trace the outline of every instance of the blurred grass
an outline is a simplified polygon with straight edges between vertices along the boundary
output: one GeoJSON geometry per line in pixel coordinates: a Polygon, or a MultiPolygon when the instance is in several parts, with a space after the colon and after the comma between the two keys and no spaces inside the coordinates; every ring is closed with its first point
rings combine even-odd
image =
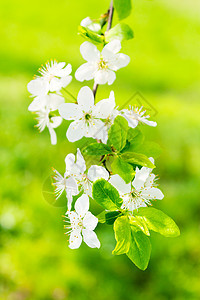
{"type": "MultiPolygon", "coordinates": [[[[64,172],[64,156],[75,149],[75,145],[68,143],[65,137],[66,122],[58,130],[58,146],[51,146],[47,131],[40,135],[34,127],[35,121],[27,109],[30,102],[26,86],[41,64],[51,58],[72,63],[74,72],[83,61],[79,52],[79,46],[82,40],[76,33],[78,24],[86,16],[96,17],[107,10],[110,1],[99,1],[98,5],[91,0],[81,1],[69,1],[59,0],[55,3],[47,1],[35,1],[31,4],[23,0],[15,1],[9,0],[1,4],[0,15],[0,34],[1,38],[0,57],[0,128],[0,171],[1,223],[0,258],[0,299],[16,300],[91,299],[105,300],[156,299],[160,300],[171,299],[200,299],[200,245],[199,241],[200,225],[199,179],[200,161],[200,124],[199,120],[200,106],[200,83],[200,38],[200,5],[198,0],[184,1],[176,0],[172,2],[161,0],[150,1],[142,0],[134,0],[133,13],[126,21],[134,28],[135,39],[123,44],[123,52],[131,56],[131,62],[128,67],[119,71],[115,82],[112,87],[115,92],[117,104],[121,105],[138,90],[158,113],[154,118],[158,123],[157,128],[142,127],[148,138],[161,144],[163,152],[157,163],[156,171],[160,177],[160,184],[165,196],[163,202],[158,202],[154,205],[173,217],[181,228],[181,237],[169,240],[152,233],[152,255],[149,267],[145,273],[135,268],[125,256],[113,257],[111,253],[115,243],[112,232],[112,228],[99,225],[97,232],[102,244],[101,250],[93,250],[84,245],[78,250],[72,251],[67,248],[67,238],[63,234],[63,224],[61,215],[65,212],[64,208],[54,208],[42,196],[43,185],[51,172],[52,166],[64,172]]],[[[68,89],[76,96],[82,84],[74,80],[68,89]]],[[[98,89],[98,99],[109,96],[110,86],[98,89]]],[[[133,98],[131,104],[137,103],[137,98],[133,98]]],[[[92,81],[84,84],[92,86],[92,81]]]]}

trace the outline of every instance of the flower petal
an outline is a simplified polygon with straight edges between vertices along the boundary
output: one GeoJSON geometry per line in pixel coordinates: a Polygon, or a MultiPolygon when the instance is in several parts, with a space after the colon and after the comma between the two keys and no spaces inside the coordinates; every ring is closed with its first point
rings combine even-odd
{"type": "Polygon", "coordinates": [[[72,122],[69,126],[66,134],[67,138],[70,142],[74,142],[81,139],[84,135],[85,137],[85,130],[84,125],[82,121],[77,120],[77,121],[72,122]]]}
{"type": "Polygon", "coordinates": [[[34,96],[43,96],[47,94],[49,90],[49,85],[47,81],[46,81],[42,78],[37,78],[35,79],[30,81],[27,86],[28,91],[34,96]]]}
{"type": "Polygon", "coordinates": [[[51,79],[49,86],[49,88],[51,92],[55,92],[56,90],[56,92],[60,91],[60,90],[62,87],[61,80],[58,78],[55,77],[51,79]]]}
{"type": "Polygon", "coordinates": [[[83,219],[83,225],[86,229],[90,230],[94,230],[96,227],[98,223],[98,218],[94,216],[91,212],[88,211],[83,219]]]}
{"type": "Polygon", "coordinates": [[[104,58],[107,59],[109,59],[114,56],[112,55],[115,54],[119,52],[121,48],[121,42],[117,39],[114,40],[110,42],[105,46],[104,47],[101,53],[104,58]]]}
{"type": "Polygon", "coordinates": [[[61,83],[61,87],[64,88],[68,85],[69,85],[69,84],[72,80],[72,76],[67,76],[65,77],[61,77],[60,81],[61,83]]]}
{"type": "Polygon", "coordinates": [[[83,82],[85,80],[90,80],[94,78],[94,74],[97,69],[96,65],[93,63],[85,63],[79,67],[76,71],[75,73],[75,77],[78,81],[83,82]]]}
{"type": "Polygon", "coordinates": [[[100,248],[100,241],[99,241],[95,232],[91,230],[83,229],[82,231],[84,243],[85,242],[89,247],[94,248],[100,248]]]}
{"type": "Polygon", "coordinates": [[[73,230],[70,235],[69,242],[69,248],[71,249],[75,249],[79,248],[82,242],[82,237],[80,233],[81,232],[77,230],[73,230]]]}
{"type": "Polygon", "coordinates": [[[83,114],[78,105],[73,103],[64,103],[60,105],[58,111],[59,109],[59,115],[60,113],[61,117],[67,120],[77,120],[81,118],[83,114]]]}
{"type": "Polygon", "coordinates": [[[108,180],[109,176],[109,174],[107,170],[103,167],[102,166],[92,165],[89,169],[87,174],[87,178],[88,176],[89,180],[94,181],[100,178],[105,178],[103,179],[108,180]]]}
{"type": "Polygon", "coordinates": [[[109,180],[109,181],[119,192],[123,194],[130,193],[131,191],[131,183],[126,184],[124,180],[117,174],[116,175],[112,175],[109,180]]]}
{"type": "Polygon", "coordinates": [[[93,110],[93,115],[97,118],[106,119],[112,112],[114,110],[115,104],[114,92],[112,91],[111,91],[109,99],[104,99],[98,102],[95,106],[93,110]]]}
{"type": "Polygon", "coordinates": [[[60,125],[62,122],[62,117],[58,116],[54,116],[56,117],[52,117],[51,120],[51,124],[52,128],[57,128],[59,125],[60,127],[60,125]]]}
{"type": "Polygon", "coordinates": [[[45,97],[47,98],[46,102],[47,100],[47,105],[51,111],[57,110],[60,105],[65,102],[64,96],[63,98],[62,96],[52,93],[51,93],[45,97]]]}
{"type": "Polygon", "coordinates": [[[164,197],[164,195],[160,189],[153,187],[151,188],[147,188],[143,190],[142,190],[141,194],[144,198],[154,200],[159,199],[157,200],[162,200],[164,197]]]}
{"type": "Polygon", "coordinates": [[[87,41],[82,44],[81,43],[80,50],[81,54],[83,58],[87,61],[92,62],[90,61],[94,62],[99,60],[100,58],[100,53],[96,46],[95,45],[87,41]]]}
{"type": "Polygon", "coordinates": [[[40,97],[38,96],[36,97],[35,97],[33,101],[31,103],[28,108],[28,110],[32,112],[39,111],[45,107],[46,103],[46,98],[47,96],[40,97]]]}
{"type": "Polygon", "coordinates": [[[87,86],[81,88],[78,94],[77,101],[80,108],[82,110],[85,112],[89,112],[92,108],[94,105],[94,95],[91,89],[87,86]]]}
{"type": "Polygon", "coordinates": [[[80,171],[80,173],[84,173],[86,169],[86,166],[85,161],[83,157],[79,148],[77,148],[77,152],[76,157],[77,157],[76,161],[76,165],[77,165],[80,171]]]}
{"type": "Polygon", "coordinates": [[[94,80],[96,84],[104,84],[108,82],[108,70],[99,70],[95,72],[94,76],[94,80]]]}
{"type": "Polygon", "coordinates": [[[89,199],[87,195],[85,194],[83,194],[83,195],[79,197],[75,203],[75,210],[81,219],[82,218],[83,218],[89,209],[89,199]]]}
{"type": "Polygon", "coordinates": [[[118,53],[109,60],[109,68],[114,71],[116,71],[121,68],[124,67],[125,67],[129,64],[130,60],[130,57],[127,55],[120,53],[118,53]]]}
{"type": "Polygon", "coordinates": [[[50,126],[48,126],[49,131],[50,135],[51,143],[53,145],[57,144],[57,138],[55,130],[50,126]]]}

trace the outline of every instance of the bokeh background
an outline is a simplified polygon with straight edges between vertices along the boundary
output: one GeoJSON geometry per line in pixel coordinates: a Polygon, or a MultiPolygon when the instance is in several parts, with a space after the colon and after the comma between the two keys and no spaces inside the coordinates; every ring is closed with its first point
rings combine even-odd
{"type": "MultiPolygon", "coordinates": [[[[111,87],[115,92],[117,105],[122,105],[130,96],[139,91],[146,100],[144,104],[151,112],[158,124],[157,128],[142,127],[148,139],[159,142],[163,149],[162,155],[157,159],[155,173],[160,175],[160,186],[166,197],[155,205],[173,218],[181,228],[181,236],[172,240],[152,233],[152,252],[149,268],[145,271],[140,271],[124,256],[112,256],[111,252],[115,244],[112,227],[99,225],[97,231],[102,246],[100,250],[92,249],[83,244],[79,250],[69,250],[64,232],[62,216],[66,208],[51,206],[42,193],[44,183],[50,174],[52,166],[63,172],[65,155],[75,150],[76,146],[66,141],[65,134],[67,125],[65,121],[58,130],[58,145],[51,146],[48,131],[39,134],[34,127],[36,123],[32,115],[27,110],[30,100],[26,86],[36,72],[40,65],[50,59],[69,62],[73,65],[73,74],[79,65],[83,63],[78,47],[84,41],[77,34],[77,27],[81,20],[87,16],[94,18],[107,11],[109,0],[96,1],[88,0],[69,1],[65,0],[28,2],[24,0],[7,0],[0,3],[0,173],[0,195],[1,199],[0,212],[1,219],[0,262],[0,300],[60,300],[64,299],[77,300],[93,299],[100,300],[130,300],[200,299],[200,180],[199,176],[200,164],[200,84],[200,0],[153,0],[134,0],[132,14],[125,22],[132,26],[136,38],[123,44],[123,52],[131,56],[131,63],[125,68],[118,71],[116,80],[112,87],[105,86],[98,89],[97,100],[108,97],[111,87]]],[[[82,85],[74,79],[68,90],[76,95],[82,85]]],[[[138,104],[138,97],[132,99],[131,104],[138,104]]],[[[92,87],[92,81],[85,84],[92,87]]]]}

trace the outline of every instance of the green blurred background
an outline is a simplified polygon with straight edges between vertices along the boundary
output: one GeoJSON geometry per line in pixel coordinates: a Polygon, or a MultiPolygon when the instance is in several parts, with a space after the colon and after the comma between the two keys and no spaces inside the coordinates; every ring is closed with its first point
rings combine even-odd
{"type": "MultiPolygon", "coordinates": [[[[84,41],[77,34],[77,27],[81,20],[87,16],[95,18],[106,11],[109,5],[107,0],[99,1],[37,0],[33,2],[8,0],[0,3],[0,128],[0,192],[1,202],[0,213],[1,217],[0,264],[0,299],[17,300],[60,300],[64,299],[77,300],[94,299],[99,300],[164,299],[200,299],[200,199],[199,195],[200,145],[200,104],[199,100],[200,92],[200,0],[153,0],[134,0],[132,14],[126,21],[134,30],[135,38],[123,44],[123,52],[131,56],[131,63],[117,73],[117,79],[112,87],[105,86],[98,89],[97,100],[108,96],[111,88],[115,91],[117,105],[121,105],[138,90],[148,102],[158,113],[154,118],[158,123],[157,128],[142,127],[150,140],[156,141],[163,147],[163,152],[156,162],[157,167],[155,171],[160,177],[160,186],[166,197],[154,206],[170,215],[177,223],[181,230],[181,237],[173,239],[168,239],[152,233],[152,255],[147,271],[140,271],[124,256],[112,256],[111,252],[115,243],[111,227],[99,225],[96,231],[102,244],[101,250],[91,249],[83,244],[79,250],[72,251],[68,248],[66,235],[64,235],[62,215],[66,209],[53,207],[42,195],[43,184],[51,172],[52,165],[63,173],[65,155],[75,150],[76,146],[67,142],[65,135],[67,122],[64,122],[58,130],[58,146],[51,146],[48,131],[39,134],[34,127],[35,121],[32,115],[27,110],[30,100],[26,86],[41,64],[52,58],[61,61],[70,62],[73,66],[73,74],[79,65],[83,63],[78,47],[84,41]]],[[[82,84],[73,80],[68,89],[76,96],[82,84]]],[[[137,104],[138,98],[134,98],[130,104],[137,104]]],[[[84,83],[92,88],[92,82],[84,83]]]]}

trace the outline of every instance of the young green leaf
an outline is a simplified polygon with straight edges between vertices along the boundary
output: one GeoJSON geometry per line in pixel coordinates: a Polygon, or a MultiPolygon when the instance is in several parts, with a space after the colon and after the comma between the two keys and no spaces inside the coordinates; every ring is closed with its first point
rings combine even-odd
{"type": "Polygon", "coordinates": [[[131,0],[114,0],[114,8],[116,9],[118,16],[119,20],[121,20],[129,16],[131,12],[131,0]]]}
{"type": "Polygon", "coordinates": [[[119,196],[119,194],[117,190],[108,182],[104,179],[99,179],[95,181],[93,185],[93,199],[99,203],[104,209],[112,211],[119,209],[121,206],[123,201],[122,200],[119,196]]]}
{"type": "Polygon", "coordinates": [[[98,222],[103,224],[104,223],[106,222],[106,218],[105,217],[106,211],[102,211],[101,213],[97,215],[98,221],[98,222]]]}
{"type": "Polygon", "coordinates": [[[131,152],[132,151],[146,155],[148,157],[155,157],[153,158],[159,157],[160,153],[161,155],[162,150],[161,148],[157,143],[149,141],[146,141],[142,143],[135,143],[133,139],[133,143],[132,141],[127,149],[127,151],[131,152]]]}
{"type": "Polygon", "coordinates": [[[137,128],[129,128],[127,135],[127,142],[125,148],[121,151],[122,153],[127,152],[139,152],[141,151],[136,151],[137,148],[141,146],[144,140],[144,136],[141,131],[137,128]]]}
{"type": "Polygon", "coordinates": [[[135,172],[132,165],[126,162],[119,157],[115,157],[111,165],[112,171],[114,174],[118,174],[126,183],[128,183],[132,180],[134,175],[135,175],[135,172]]]}
{"type": "Polygon", "coordinates": [[[130,247],[131,239],[131,227],[127,216],[124,216],[117,218],[115,222],[114,221],[114,226],[115,238],[117,242],[115,248],[112,253],[116,255],[120,255],[128,252],[130,247]]]}
{"type": "Polygon", "coordinates": [[[144,270],[147,268],[150,257],[151,251],[151,244],[149,238],[140,230],[137,229],[139,228],[132,226],[131,227],[131,239],[130,248],[127,254],[127,255],[136,266],[142,270],[144,270]]]}
{"type": "Polygon", "coordinates": [[[146,223],[149,230],[152,230],[161,234],[165,236],[166,237],[176,237],[180,235],[180,231],[178,227],[174,221],[168,216],[161,211],[157,209],[149,207],[145,207],[147,208],[140,208],[136,214],[136,216],[139,216],[143,217],[146,223]]]}
{"type": "Polygon", "coordinates": [[[134,152],[125,152],[120,155],[120,158],[127,162],[131,164],[138,165],[150,168],[155,168],[154,164],[148,159],[148,157],[143,154],[138,153],[134,152]]]}
{"type": "Polygon", "coordinates": [[[148,236],[150,236],[150,234],[146,223],[143,217],[138,216],[134,215],[136,216],[130,216],[129,219],[129,223],[134,226],[138,227],[142,232],[148,236]]]}
{"type": "Polygon", "coordinates": [[[133,38],[134,36],[133,31],[127,24],[123,23],[119,23],[107,32],[105,34],[105,41],[108,42],[109,42],[115,39],[119,39],[120,41],[124,40],[128,40],[133,38]]]}
{"type": "Polygon", "coordinates": [[[114,211],[110,212],[106,212],[105,214],[106,224],[111,225],[115,222],[115,221],[121,214],[121,212],[117,211],[114,211]]]}
{"type": "Polygon", "coordinates": [[[118,115],[115,119],[114,123],[111,127],[108,132],[108,139],[107,143],[109,146],[113,146],[115,149],[119,151],[125,147],[126,143],[127,134],[128,130],[128,122],[123,117],[119,116],[118,115]]]}
{"type": "Polygon", "coordinates": [[[104,36],[102,35],[100,35],[90,30],[85,27],[81,26],[79,26],[78,29],[78,34],[80,35],[88,41],[93,43],[96,44],[104,44],[104,36]]]}
{"type": "Polygon", "coordinates": [[[82,153],[86,155],[104,155],[112,153],[112,149],[108,146],[102,143],[93,143],[83,148],[82,153]]]}

